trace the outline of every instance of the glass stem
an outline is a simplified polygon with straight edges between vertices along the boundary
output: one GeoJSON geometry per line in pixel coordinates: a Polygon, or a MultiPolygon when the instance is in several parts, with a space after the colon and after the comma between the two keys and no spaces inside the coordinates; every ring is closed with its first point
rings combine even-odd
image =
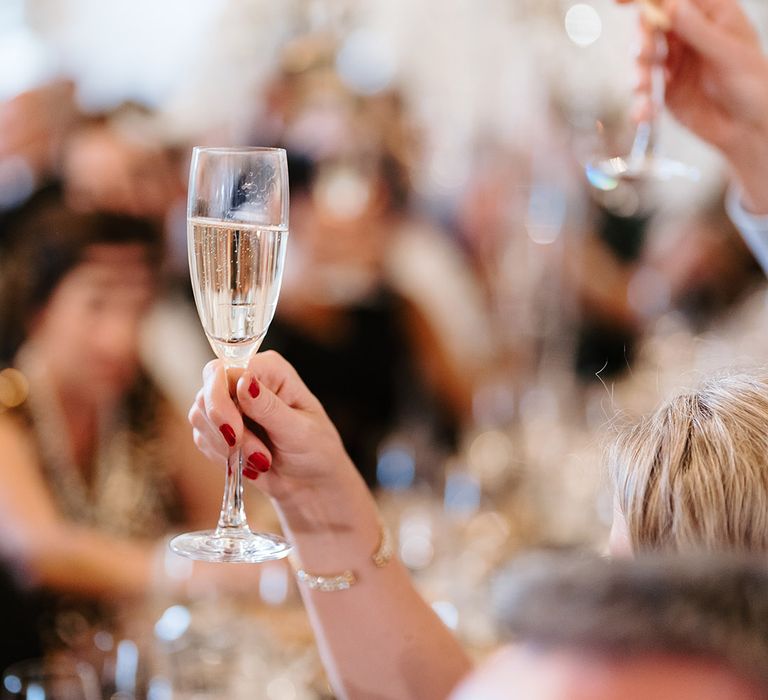
{"type": "MultiPolygon", "coordinates": [[[[243,479],[242,475],[243,459],[242,447],[230,455],[227,463],[224,493],[220,515],[216,531],[217,535],[222,534],[233,535],[250,533],[246,517],[243,499],[243,479]]],[[[241,373],[242,367],[228,366],[226,372],[231,395],[236,404],[236,383],[241,373]]]]}
{"type": "Polygon", "coordinates": [[[656,153],[658,141],[657,139],[660,116],[664,108],[666,80],[665,68],[668,46],[665,33],[659,29],[653,31],[653,55],[650,72],[651,83],[650,88],[650,116],[645,120],[639,123],[631,151],[630,160],[636,162],[652,158],[656,153]]]}
{"type": "MultiPolygon", "coordinates": [[[[219,523],[216,528],[216,535],[246,535],[251,533],[245,514],[245,506],[243,502],[243,450],[241,446],[229,456],[224,484],[224,497],[221,503],[221,512],[219,516],[219,523]]],[[[228,365],[226,370],[229,387],[229,392],[233,400],[237,405],[236,392],[237,381],[244,368],[238,366],[228,365]]]]}
{"type": "Polygon", "coordinates": [[[230,455],[227,465],[225,483],[225,488],[221,511],[217,528],[217,534],[224,534],[229,535],[250,532],[245,513],[243,498],[242,465],[242,448],[230,455]]]}

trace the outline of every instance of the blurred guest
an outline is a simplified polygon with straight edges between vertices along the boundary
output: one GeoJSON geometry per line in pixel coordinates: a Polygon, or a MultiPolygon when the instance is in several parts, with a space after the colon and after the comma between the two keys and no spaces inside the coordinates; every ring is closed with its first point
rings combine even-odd
{"type": "Polygon", "coordinates": [[[720,194],[705,206],[684,216],[651,220],[646,216],[625,217],[603,211],[600,238],[590,237],[579,241],[580,250],[569,260],[569,280],[581,302],[584,318],[581,323],[577,353],[577,369],[584,378],[597,374],[604,379],[636,366],[637,349],[642,347],[644,336],[661,315],[671,311],[678,312],[693,330],[699,331],[720,321],[759,287],[764,278],[756,261],[726,213],[724,194],[720,194]],[[619,250],[612,241],[620,241],[623,248],[619,250]]]}
{"type": "Polygon", "coordinates": [[[569,286],[566,293],[572,293],[579,301],[574,363],[577,374],[584,380],[605,379],[618,376],[631,368],[641,328],[637,314],[628,302],[628,288],[645,242],[648,216],[642,213],[622,215],[603,207],[595,207],[595,228],[574,244],[566,266],[569,286]]]}
{"type": "MultiPolygon", "coordinates": [[[[265,342],[265,348],[277,348],[301,368],[313,390],[321,396],[341,433],[347,447],[370,485],[375,483],[376,452],[380,444],[398,424],[398,399],[404,390],[417,397],[424,387],[408,362],[409,352],[404,317],[405,303],[382,278],[382,262],[390,230],[375,220],[387,194],[376,177],[367,177],[353,167],[327,162],[321,165],[306,157],[290,158],[292,198],[290,264],[287,268],[278,313],[265,342]],[[343,198],[349,206],[361,206],[352,199],[363,197],[362,207],[350,216],[335,214],[333,187],[352,188],[353,192],[343,198]]],[[[450,412],[441,418],[450,421],[450,412]]]]}
{"type": "Polygon", "coordinates": [[[465,374],[436,326],[435,309],[425,307],[418,288],[432,284],[437,295],[453,284],[449,278],[426,280],[414,290],[406,267],[419,266],[426,276],[434,264],[446,271],[438,249],[420,238],[418,230],[404,231],[407,219],[398,201],[403,195],[388,172],[395,167],[385,156],[373,154],[364,161],[326,159],[316,162],[308,158],[292,158],[292,233],[291,264],[286,274],[278,315],[264,346],[280,350],[300,368],[338,426],[346,445],[370,485],[375,482],[376,451],[388,435],[402,426],[414,431],[420,423],[428,432],[430,441],[450,448],[455,445],[458,429],[468,412],[474,368],[468,366],[465,374]],[[403,261],[395,274],[390,273],[389,263],[394,257],[403,261]],[[358,207],[358,211],[337,211],[341,202],[345,208],[358,207]]]}
{"type": "Polygon", "coordinates": [[[532,555],[513,563],[497,583],[498,619],[512,643],[483,665],[451,697],[457,700],[505,700],[509,698],[608,700],[639,700],[648,698],[756,700],[768,696],[768,624],[765,595],[768,574],[760,561],[685,557],[681,559],[656,558],[631,561],[532,555]]]}
{"type": "Polygon", "coordinates": [[[287,48],[282,73],[271,88],[271,127],[290,150],[291,200],[291,250],[276,318],[264,346],[280,350],[299,368],[336,423],[349,450],[370,485],[375,482],[376,453],[382,441],[399,428],[427,434],[426,443],[452,449],[470,410],[473,384],[491,355],[488,329],[476,283],[465,260],[446,233],[412,214],[410,161],[413,157],[405,107],[396,91],[366,97],[351,93],[333,69],[333,45],[310,36],[287,48]],[[294,66],[294,54],[312,58],[294,66]]]}
{"type": "Polygon", "coordinates": [[[193,396],[200,367],[212,357],[193,307],[189,280],[185,217],[186,201],[182,172],[184,164],[180,152],[160,139],[153,114],[141,105],[126,103],[106,114],[83,119],[69,136],[63,149],[61,171],[65,198],[69,207],[86,212],[95,211],[153,220],[165,233],[164,278],[160,293],[146,319],[141,347],[141,358],[147,372],[182,413],[193,396]],[[183,344],[187,352],[182,359],[171,349],[178,343],[183,344]]]}
{"type": "Polygon", "coordinates": [[[81,117],[74,101],[74,85],[68,81],[60,81],[26,91],[4,102],[0,101],[0,211],[11,208],[21,203],[37,189],[58,175],[66,139],[81,117]]]}
{"type": "Polygon", "coordinates": [[[730,312],[764,281],[760,268],[726,213],[724,195],[720,194],[707,206],[682,220],[663,221],[654,229],[635,273],[632,304],[634,311],[640,315],[640,320],[647,320],[669,309],[681,311],[692,327],[697,330],[707,327],[730,312]]]}
{"type": "Polygon", "coordinates": [[[181,167],[175,161],[173,154],[147,132],[148,113],[139,107],[127,104],[109,114],[83,122],[69,137],[63,150],[62,176],[68,201],[75,209],[106,211],[139,217],[146,217],[163,221],[169,211],[184,195],[184,184],[181,177],[181,167]]]}
{"type": "MultiPolygon", "coordinates": [[[[154,298],[163,243],[154,227],[142,220],[111,214],[74,212],[65,205],[57,192],[47,189],[5,219],[0,278],[0,367],[7,367],[0,375],[0,555],[19,592],[35,588],[52,594],[43,608],[54,626],[57,613],[79,599],[106,602],[142,596],[164,581],[161,564],[165,548],[159,538],[182,522],[209,526],[216,521],[220,491],[217,475],[195,450],[182,420],[143,372],[138,359],[139,328],[154,298]]],[[[3,597],[3,605],[14,610],[14,598],[3,597]]],[[[29,621],[27,630],[36,628],[36,621],[29,621]]]]}
{"type": "Polygon", "coordinates": [[[610,548],[615,553],[654,551],[737,550],[760,552],[768,550],[768,440],[764,429],[768,414],[768,377],[762,374],[729,374],[709,381],[694,390],[676,395],[631,429],[623,432],[611,447],[608,460],[615,491],[615,509],[610,548]]]}

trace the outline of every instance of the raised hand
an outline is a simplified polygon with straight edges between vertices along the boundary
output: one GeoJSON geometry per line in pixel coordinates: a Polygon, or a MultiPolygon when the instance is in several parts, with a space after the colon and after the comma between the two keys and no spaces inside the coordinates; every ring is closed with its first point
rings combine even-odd
{"type": "MultiPolygon", "coordinates": [[[[678,121],[724,154],[744,192],[744,204],[757,213],[768,213],[768,111],[768,64],[757,35],[737,0],[666,0],[658,4],[662,24],[668,28],[668,41],[666,105],[678,121]]],[[[642,27],[642,47],[638,59],[638,101],[634,117],[641,119],[649,117],[650,70],[653,57],[653,28],[645,12],[642,27]]]]}
{"type": "Polygon", "coordinates": [[[307,492],[326,486],[333,490],[335,481],[354,471],[354,467],[346,454],[338,433],[319,402],[307,388],[291,365],[275,352],[262,352],[254,355],[234,386],[237,404],[230,394],[231,385],[221,361],[212,361],[204,368],[204,383],[189,414],[196,445],[212,460],[223,462],[239,445],[243,446],[245,458],[244,475],[255,482],[266,493],[280,502],[292,500],[307,492]]]}

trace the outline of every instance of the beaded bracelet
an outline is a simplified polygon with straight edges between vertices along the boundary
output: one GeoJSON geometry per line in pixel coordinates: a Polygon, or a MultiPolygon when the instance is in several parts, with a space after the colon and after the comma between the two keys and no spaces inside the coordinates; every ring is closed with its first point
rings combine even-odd
{"type": "MultiPolygon", "coordinates": [[[[338,574],[317,575],[310,573],[303,569],[298,569],[296,573],[298,581],[305,584],[308,588],[325,592],[333,592],[347,590],[357,582],[357,576],[350,570],[346,570],[338,574]]],[[[391,534],[387,527],[382,524],[380,528],[380,542],[376,551],[372,554],[371,558],[376,568],[382,568],[387,565],[392,558],[394,553],[391,534]]]]}

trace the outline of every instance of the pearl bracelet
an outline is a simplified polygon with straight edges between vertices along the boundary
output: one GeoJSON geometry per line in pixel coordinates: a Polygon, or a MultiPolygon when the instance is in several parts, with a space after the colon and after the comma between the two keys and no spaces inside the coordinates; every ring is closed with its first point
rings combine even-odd
{"type": "MultiPolygon", "coordinates": [[[[325,592],[333,592],[347,590],[357,582],[357,577],[350,569],[338,574],[316,575],[308,572],[301,568],[296,571],[297,580],[312,590],[317,590],[325,592]]],[[[391,534],[387,527],[382,524],[380,531],[380,542],[378,548],[370,557],[377,568],[382,568],[387,565],[392,558],[394,553],[391,534]]]]}

